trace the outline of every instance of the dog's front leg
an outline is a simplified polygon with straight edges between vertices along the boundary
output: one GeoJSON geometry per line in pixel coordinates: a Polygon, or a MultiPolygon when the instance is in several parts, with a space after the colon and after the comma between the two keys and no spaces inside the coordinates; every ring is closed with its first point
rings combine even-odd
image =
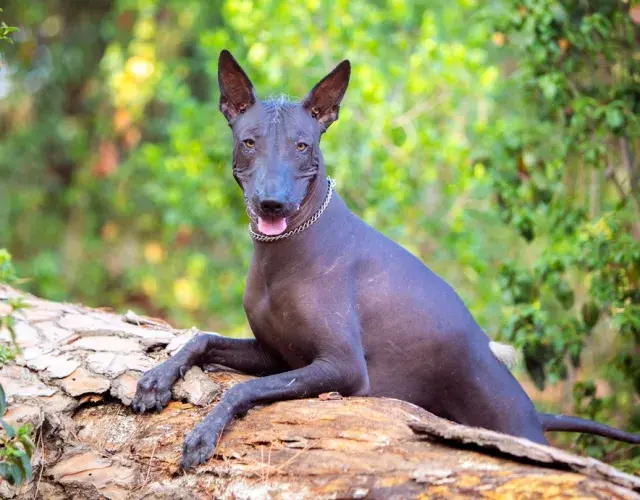
{"type": "Polygon", "coordinates": [[[345,395],[367,395],[369,388],[368,376],[364,360],[344,360],[318,358],[308,366],[287,372],[253,380],[234,386],[225,393],[218,404],[204,420],[185,437],[181,466],[186,469],[204,462],[212,456],[217,442],[224,428],[235,415],[246,412],[255,405],[296,398],[313,397],[326,392],[337,391],[345,395]]]}
{"type": "Polygon", "coordinates": [[[181,350],[169,359],[145,373],[143,377],[138,381],[134,398],[131,406],[134,411],[141,413],[147,410],[159,410],[168,404],[171,398],[171,389],[174,383],[192,367],[210,363],[216,363],[252,375],[266,375],[281,372],[287,369],[283,362],[254,339],[231,339],[215,334],[208,334],[202,333],[188,341],[181,350]]]}

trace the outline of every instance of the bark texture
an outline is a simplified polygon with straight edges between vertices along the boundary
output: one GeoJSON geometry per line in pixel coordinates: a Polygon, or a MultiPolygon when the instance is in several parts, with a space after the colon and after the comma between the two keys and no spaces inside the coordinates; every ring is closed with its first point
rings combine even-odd
{"type": "MultiPolygon", "coordinates": [[[[489,431],[464,427],[437,417],[406,402],[387,399],[350,398],[328,395],[313,399],[283,402],[255,409],[229,426],[217,447],[215,457],[189,474],[178,469],[183,436],[214,406],[223,390],[250,377],[220,369],[206,373],[194,367],[175,388],[173,402],[160,413],[135,415],[128,408],[140,374],[177,351],[197,330],[175,330],[165,323],[128,313],[123,315],[82,306],[45,301],[0,285],[0,314],[7,314],[10,297],[22,296],[28,308],[17,314],[16,332],[23,352],[13,363],[0,367],[0,379],[11,404],[6,419],[14,423],[32,422],[36,429],[37,452],[33,458],[35,480],[17,493],[0,480],[0,497],[59,499],[178,499],[419,498],[640,498],[640,478],[626,474],[598,461],[489,431]]],[[[8,332],[0,330],[0,342],[8,342],[8,332]]]]}

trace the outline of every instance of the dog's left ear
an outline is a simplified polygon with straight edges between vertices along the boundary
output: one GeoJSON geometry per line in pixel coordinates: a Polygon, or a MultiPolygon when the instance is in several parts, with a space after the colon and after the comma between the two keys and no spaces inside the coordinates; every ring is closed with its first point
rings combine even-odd
{"type": "Polygon", "coordinates": [[[311,116],[319,122],[325,130],[335,121],[338,119],[340,104],[344,96],[349,83],[351,67],[349,60],[344,60],[319,82],[313,88],[301,102],[302,106],[309,112],[311,116]]]}

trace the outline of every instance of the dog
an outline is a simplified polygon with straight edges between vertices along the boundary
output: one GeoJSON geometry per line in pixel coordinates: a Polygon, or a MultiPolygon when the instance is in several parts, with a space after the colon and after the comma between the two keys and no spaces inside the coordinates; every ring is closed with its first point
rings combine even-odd
{"type": "Polygon", "coordinates": [[[506,364],[512,350],[489,340],[452,287],[405,249],[373,229],[347,208],[328,177],[319,144],[322,136],[337,118],[350,78],[350,62],[342,61],[298,103],[279,98],[260,102],[249,77],[226,49],[219,56],[220,109],[233,133],[233,176],[243,192],[250,223],[248,230],[255,243],[243,303],[254,339],[232,339],[212,334],[199,334],[188,342],[175,356],[146,373],[138,382],[132,408],[137,412],[163,408],[171,400],[171,386],[193,366],[214,363],[260,377],[230,388],[210,414],[185,437],[181,466],[186,469],[206,461],[212,455],[219,436],[235,415],[242,415],[255,405],[337,391],[345,396],[389,397],[411,402],[439,416],[469,426],[482,427],[548,445],[544,431],[559,430],[585,432],[640,444],[640,436],[581,418],[539,413],[506,364]]]}

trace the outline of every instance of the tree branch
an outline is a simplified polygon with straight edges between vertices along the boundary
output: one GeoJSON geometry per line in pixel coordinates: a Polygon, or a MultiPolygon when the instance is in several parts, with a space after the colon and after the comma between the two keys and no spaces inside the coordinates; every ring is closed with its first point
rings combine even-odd
{"type": "Polygon", "coordinates": [[[631,195],[633,196],[637,203],[640,203],[640,171],[635,163],[635,158],[630,141],[625,137],[621,137],[619,141],[622,159],[624,165],[629,175],[630,191],[631,195]]]}
{"type": "Polygon", "coordinates": [[[479,497],[489,491],[500,497],[523,497],[534,491],[542,498],[557,497],[557,490],[575,498],[597,496],[631,498],[640,490],[640,480],[598,461],[495,432],[461,426],[435,416],[409,403],[385,398],[315,398],[281,402],[252,410],[243,418],[237,419],[226,429],[214,457],[194,472],[181,473],[178,467],[183,437],[217,404],[218,393],[251,377],[221,369],[207,374],[194,367],[180,383],[185,394],[169,404],[162,412],[134,415],[128,407],[141,372],[166,359],[196,333],[190,330],[175,330],[162,322],[130,313],[123,316],[77,305],[48,302],[0,284],[0,303],[21,297],[27,306],[16,319],[17,341],[24,350],[23,356],[1,367],[0,380],[10,401],[6,421],[30,421],[41,434],[40,451],[32,458],[37,481],[24,486],[21,492],[9,490],[6,482],[0,481],[0,498],[35,498],[36,489],[41,498],[95,497],[126,498],[231,498],[356,498],[479,497]],[[213,401],[202,402],[203,382],[212,387],[213,401]]]}
{"type": "Polygon", "coordinates": [[[635,196],[631,196],[627,193],[625,191],[622,185],[616,176],[615,172],[615,168],[610,164],[605,171],[605,175],[606,179],[610,180],[613,184],[625,204],[630,197],[633,201],[637,210],[640,211],[640,202],[635,196]]]}

